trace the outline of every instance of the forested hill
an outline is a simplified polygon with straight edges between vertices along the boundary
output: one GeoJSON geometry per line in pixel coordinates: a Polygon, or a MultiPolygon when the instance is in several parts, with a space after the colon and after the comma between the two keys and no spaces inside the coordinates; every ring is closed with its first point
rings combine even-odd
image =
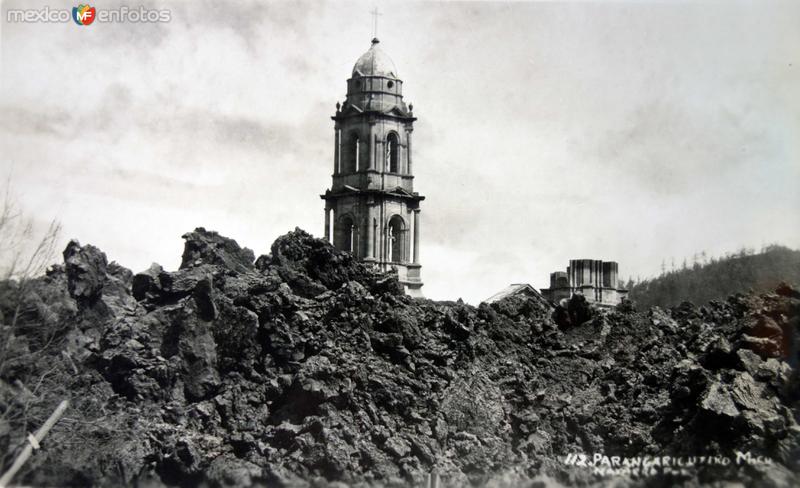
{"type": "Polygon", "coordinates": [[[772,244],[759,254],[749,254],[742,252],[736,255],[718,259],[706,264],[696,264],[692,267],[667,272],[656,278],[639,282],[630,287],[630,297],[640,310],[655,306],[667,307],[677,305],[684,301],[689,301],[697,305],[702,305],[710,300],[723,299],[732,294],[750,291],[761,292],[774,290],[776,286],[782,282],[796,285],[800,284],[800,251],[772,244]]]}

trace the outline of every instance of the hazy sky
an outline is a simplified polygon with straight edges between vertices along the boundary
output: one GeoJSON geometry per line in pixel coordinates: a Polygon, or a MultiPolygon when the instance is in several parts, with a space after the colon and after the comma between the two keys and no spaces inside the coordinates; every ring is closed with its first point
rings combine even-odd
{"type": "Polygon", "coordinates": [[[579,3],[237,2],[124,2],[129,7],[170,8],[172,22],[159,24],[8,23],[7,8],[71,8],[76,3],[30,0],[2,3],[0,27],[0,171],[10,175],[22,206],[42,223],[56,217],[63,223],[64,237],[98,245],[112,259],[139,272],[154,261],[174,270],[180,262],[182,234],[200,225],[215,230],[262,254],[276,237],[298,226],[320,236],[323,228],[323,191],[329,187],[333,163],[333,113],[356,59],[371,46],[373,5],[379,6],[381,47],[395,62],[415,112],[415,189],[427,197],[422,206],[421,263],[426,296],[478,302],[513,281],[546,286],[550,271],[565,268],[570,258],[618,260],[622,277],[656,275],[663,259],[680,261],[702,250],[712,255],[773,242],[800,247],[800,2],[583,2],[579,3]]]}

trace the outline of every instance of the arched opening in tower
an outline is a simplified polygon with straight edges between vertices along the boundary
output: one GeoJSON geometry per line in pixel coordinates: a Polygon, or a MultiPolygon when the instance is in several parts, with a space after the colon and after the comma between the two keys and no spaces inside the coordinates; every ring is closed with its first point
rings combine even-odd
{"type": "Polygon", "coordinates": [[[359,170],[360,142],[358,135],[354,133],[350,135],[349,149],[344,170],[345,173],[354,173],[359,170]]]}
{"type": "Polygon", "coordinates": [[[392,262],[403,262],[406,260],[404,254],[404,248],[405,224],[402,218],[398,215],[395,215],[389,220],[387,242],[389,250],[390,260],[392,262]]]}
{"type": "Polygon", "coordinates": [[[339,222],[337,235],[338,241],[336,247],[342,250],[354,253],[355,249],[355,243],[356,239],[355,232],[355,228],[353,220],[350,216],[343,216],[339,222]]]}
{"type": "Polygon", "coordinates": [[[390,133],[387,138],[387,160],[389,172],[394,173],[399,173],[399,143],[397,135],[394,133],[390,133]]]}

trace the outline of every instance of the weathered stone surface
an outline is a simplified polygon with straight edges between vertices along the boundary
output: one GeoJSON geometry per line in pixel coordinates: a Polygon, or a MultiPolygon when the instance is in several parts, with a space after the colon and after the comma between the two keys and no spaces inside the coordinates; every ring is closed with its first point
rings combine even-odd
{"type": "Polygon", "coordinates": [[[411,446],[408,442],[401,438],[397,437],[392,437],[385,441],[383,448],[390,454],[396,458],[402,458],[408,455],[411,451],[411,446]]]}
{"type": "Polygon", "coordinates": [[[569,299],[565,309],[562,305],[557,306],[553,314],[553,320],[557,323],[559,327],[564,328],[573,325],[579,325],[588,321],[595,315],[595,311],[591,304],[586,299],[583,295],[575,294],[569,299]]]}
{"type": "Polygon", "coordinates": [[[78,301],[93,301],[100,297],[105,280],[108,266],[105,254],[95,247],[90,245],[81,247],[78,241],[72,239],[63,252],[69,294],[78,301]]]}
{"type": "Polygon", "coordinates": [[[156,292],[161,289],[160,276],[164,271],[162,267],[157,263],[153,263],[146,271],[137,274],[133,277],[132,286],[132,294],[135,299],[139,301],[145,300],[151,292],[156,292]]]}
{"type": "Polygon", "coordinates": [[[204,264],[218,265],[235,272],[246,272],[253,269],[255,257],[252,251],[246,248],[241,248],[234,240],[221,236],[215,232],[206,230],[202,227],[181,236],[186,240],[180,269],[195,267],[204,264]]]}
{"type": "Polygon", "coordinates": [[[736,406],[730,393],[724,384],[717,382],[712,382],[709,386],[701,398],[700,408],[704,411],[714,416],[720,416],[733,418],[739,416],[740,413],[736,406]]]}

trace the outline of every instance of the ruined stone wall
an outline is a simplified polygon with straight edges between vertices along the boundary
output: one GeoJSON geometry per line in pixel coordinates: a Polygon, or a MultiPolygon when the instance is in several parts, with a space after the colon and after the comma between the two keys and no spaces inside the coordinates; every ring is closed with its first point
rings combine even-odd
{"type": "Polygon", "coordinates": [[[589,259],[572,259],[565,273],[558,271],[550,274],[550,288],[541,290],[543,295],[552,302],[556,303],[565,298],[569,298],[575,293],[579,293],[585,296],[587,300],[598,305],[611,306],[618,304],[628,292],[619,288],[618,275],[618,263],[589,259]]]}

